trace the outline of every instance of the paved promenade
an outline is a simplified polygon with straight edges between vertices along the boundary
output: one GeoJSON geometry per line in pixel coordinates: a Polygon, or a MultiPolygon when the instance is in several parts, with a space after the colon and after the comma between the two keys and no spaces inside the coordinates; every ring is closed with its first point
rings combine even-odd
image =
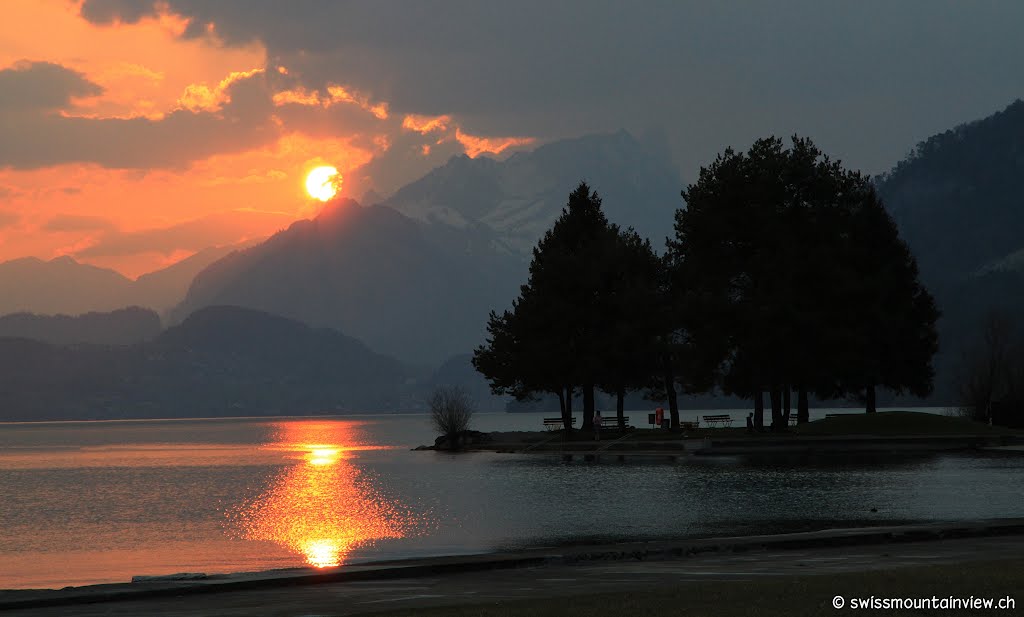
{"type": "MultiPolygon", "coordinates": [[[[299,570],[222,577],[203,581],[93,586],[71,590],[0,592],[0,616],[147,615],[171,617],[265,615],[355,615],[416,609],[588,597],[596,593],[635,597],[656,592],[691,590],[695,597],[714,584],[733,583],[738,594],[746,585],[775,580],[796,580],[893,569],[910,572],[925,567],[955,564],[970,572],[972,563],[1012,560],[1019,566],[1024,555],[1024,520],[845,530],[752,537],[529,550],[510,554],[408,561],[372,566],[344,567],[335,572],[299,570]]],[[[1016,569],[1022,583],[1016,589],[1024,589],[1024,572],[1016,569]]],[[[946,593],[938,583],[933,593],[946,593]]]]}

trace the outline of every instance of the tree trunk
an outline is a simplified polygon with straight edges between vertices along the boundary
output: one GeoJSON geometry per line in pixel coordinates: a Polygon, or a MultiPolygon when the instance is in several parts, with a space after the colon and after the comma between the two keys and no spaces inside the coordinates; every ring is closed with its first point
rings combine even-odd
{"type": "Polygon", "coordinates": [[[783,426],[788,428],[791,415],[791,388],[788,384],[783,391],[783,426]]]}
{"type": "Polygon", "coordinates": [[[809,410],[808,395],[806,389],[801,386],[798,391],[798,424],[803,424],[809,422],[809,410]]]}
{"type": "Polygon", "coordinates": [[[573,412],[572,408],[573,398],[573,387],[570,385],[566,387],[565,409],[563,417],[564,428],[568,431],[572,429],[572,416],[573,412]]]}
{"type": "Polygon", "coordinates": [[[619,429],[624,431],[625,427],[624,406],[625,386],[619,386],[617,393],[616,410],[619,429]]]}
{"type": "Polygon", "coordinates": [[[866,413],[875,413],[877,410],[876,403],[876,399],[875,384],[871,383],[866,388],[866,413]]]}
{"type": "Polygon", "coordinates": [[[764,405],[763,392],[759,390],[755,392],[754,399],[754,423],[755,429],[759,431],[763,429],[764,425],[764,405]]]}
{"type": "Polygon", "coordinates": [[[780,389],[776,387],[770,391],[771,411],[771,419],[772,417],[771,428],[774,431],[778,431],[783,429],[782,420],[782,394],[780,389]]]}
{"type": "Polygon", "coordinates": [[[679,421],[679,410],[677,396],[675,388],[674,371],[670,353],[663,354],[663,373],[664,385],[668,400],[671,423],[671,429],[678,430],[680,426],[679,421]]]}
{"type": "Polygon", "coordinates": [[[583,419],[581,428],[585,431],[589,431],[593,430],[593,418],[595,406],[594,389],[593,384],[585,384],[583,387],[583,419]]]}

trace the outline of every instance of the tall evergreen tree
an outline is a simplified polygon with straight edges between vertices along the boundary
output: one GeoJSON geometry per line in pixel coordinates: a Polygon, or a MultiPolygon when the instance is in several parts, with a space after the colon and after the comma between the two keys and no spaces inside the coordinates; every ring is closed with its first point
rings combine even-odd
{"type": "Polygon", "coordinates": [[[938,349],[937,321],[939,312],[932,296],[920,282],[916,261],[868,180],[858,174],[850,174],[849,210],[846,222],[848,227],[843,247],[847,273],[845,306],[847,310],[845,321],[847,338],[839,388],[846,393],[862,397],[868,413],[876,412],[876,388],[883,387],[899,394],[906,392],[923,398],[932,392],[934,372],[931,361],[938,349]]]}
{"type": "Polygon", "coordinates": [[[657,370],[659,355],[658,343],[662,331],[659,317],[661,297],[661,260],[654,252],[649,241],[643,239],[632,229],[618,232],[615,245],[615,252],[610,261],[611,269],[608,273],[610,285],[608,295],[602,299],[606,315],[604,339],[607,349],[602,356],[600,385],[602,390],[616,397],[616,413],[620,428],[624,428],[624,400],[626,392],[647,387],[651,377],[657,370]]]}
{"type": "Polygon", "coordinates": [[[691,299],[685,309],[687,329],[720,365],[722,390],[755,400],[755,424],[763,426],[763,392],[770,395],[773,429],[783,429],[787,423],[789,392],[797,390],[799,421],[808,421],[807,395],[810,390],[825,398],[863,392],[873,410],[875,386],[926,394],[931,382],[930,360],[935,351],[935,303],[917,280],[916,266],[866,179],[829,159],[808,140],[796,137],[788,150],[776,137],[756,141],[746,154],[726,150],[682,193],[687,205],[676,213],[676,237],[669,240],[669,257],[676,276],[686,280],[691,299]]]}
{"type": "Polygon", "coordinates": [[[595,407],[594,392],[605,373],[603,365],[612,318],[610,311],[618,230],[609,224],[601,209],[601,198],[584,181],[571,193],[562,214],[534,249],[529,278],[511,312],[499,317],[493,315],[488,327],[488,341],[474,352],[473,365],[491,381],[492,391],[527,396],[533,392],[554,390],[564,402],[563,411],[566,427],[570,427],[569,411],[574,389],[580,387],[583,399],[583,430],[590,430],[595,407]]]}

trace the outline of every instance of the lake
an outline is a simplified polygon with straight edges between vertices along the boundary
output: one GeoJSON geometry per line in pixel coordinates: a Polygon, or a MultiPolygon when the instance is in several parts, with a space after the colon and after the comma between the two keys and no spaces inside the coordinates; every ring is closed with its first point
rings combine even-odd
{"type": "MultiPolygon", "coordinates": [[[[1024,516],[1024,456],[926,455],[881,460],[876,456],[756,463],[741,457],[691,457],[670,461],[605,457],[596,461],[564,460],[556,455],[414,452],[409,448],[433,441],[434,434],[423,415],[380,415],[372,416],[0,424],[0,588],[55,587],[130,580],[133,575],[190,572],[215,573],[340,564],[418,556],[462,554],[559,543],[796,530],[903,521],[927,521],[1024,516]]],[[[479,430],[538,430],[545,414],[478,414],[472,425],[479,430]]],[[[645,421],[647,411],[631,413],[635,425],[645,421]]],[[[747,411],[735,411],[732,416],[741,423],[747,411]]],[[[684,420],[701,412],[684,412],[684,420]]]]}

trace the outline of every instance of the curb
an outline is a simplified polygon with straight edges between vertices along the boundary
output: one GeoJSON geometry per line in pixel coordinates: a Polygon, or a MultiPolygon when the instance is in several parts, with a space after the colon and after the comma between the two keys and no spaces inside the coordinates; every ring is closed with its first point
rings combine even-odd
{"type": "Polygon", "coordinates": [[[0,611],[178,596],[189,594],[225,592],[344,582],[397,579],[494,570],[533,567],[553,563],[569,564],[600,560],[647,560],[683,558],[702,554],[858,546],[1000,536],[1024,535],[1024,518],[841,529],[756,536],[636,542],[573,547],[530,549],[511,554],[477,555],[375,563],[349,566],[333,572],[317,572],[302,570],[212,576],[206,579],[174,582],[119,583],[53,590],[11,590],[2,594],[20,594],[25,597],[5,599],[0,594],[0,611]]]}

